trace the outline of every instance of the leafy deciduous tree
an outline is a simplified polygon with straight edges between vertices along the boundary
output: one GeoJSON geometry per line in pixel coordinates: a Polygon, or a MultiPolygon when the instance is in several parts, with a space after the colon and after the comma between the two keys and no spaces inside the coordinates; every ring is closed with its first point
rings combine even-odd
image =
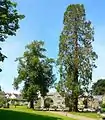
{"type": "Polygon", "coordinates": [[[92,91],[94,95],[104,95],[105,93],[105,79],[99,79],[98,81],[94,83],[92,87],[92,91]]]}
{"type": "Polygon", "coordinates": [[[51,87],[55,81],[55,77],[53,73],[53,66],[54,60],[50,58],[47,58],[44,53],[46,50],[47,49],[43,48],[44,42],[40,41],[33,41],[32,43],[26,46],[26,51],[24,53],[23,57],[18,58],[17,60],[19,61],[18,74],[17,78],[14,79],[14,84],[13,84],[16,89],[18,89],[18,85],[22,82],[24,81],[24,85],[23,88],[22,93],[25,99],[26,98],[29,102],[30,100],[30,108],[32,108],[34,107],[33,103],[38,97],[38,92],[40,91],[42,97],[44,97],[48,91],[49,89],[49,87],[51,87]]]}
{"type": "Polygon", "coordinates": [[[5,96],[5,92],[1,90],[1,86],[0,89],[0,107],[3,107],[3,103],[4,105],[7,101],[6,97],[5,96]]]}
{"type": "MultiPolygon", "coordinates": [[[[19,20],[23,19],[24,17],[24,15],[20,15],[17,10],[16,8],[17,4],[16,3],[11,1],[12,0],[0,0],[0,41],[3,42],[9,37],[7,36],[11,36],[16,35],[16,32],[19,28],[19,20]]],[[[3,55],[1,51],[2,49],[0,46],[0,61],[1,61],[3,62],[6,57],[4,54],[3,55]]],[[[1,68],[0,70],[1,72],[1,68]]]]}

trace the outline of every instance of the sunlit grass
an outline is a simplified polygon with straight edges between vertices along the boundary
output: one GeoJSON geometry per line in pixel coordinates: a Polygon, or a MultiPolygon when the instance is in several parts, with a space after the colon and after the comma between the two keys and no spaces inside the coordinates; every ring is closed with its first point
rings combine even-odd
{"type": "Polygon", "coordinates": [[[100,116],[96,113],[86,112],[70,112],[71,114],[83,116],[91,118],[98,118],[100,116]]]}
{"type": "Polygon", "coordinates": [[[14,108],[16,107],[13,106],[8,109],[0,109],[0,120],[73,120],[75,119],[68,118],[68,117],[55,114],[50,113],[45,111],[36,111],[29,109],[28,110],[26,106],[18,107],[14,108]]]}

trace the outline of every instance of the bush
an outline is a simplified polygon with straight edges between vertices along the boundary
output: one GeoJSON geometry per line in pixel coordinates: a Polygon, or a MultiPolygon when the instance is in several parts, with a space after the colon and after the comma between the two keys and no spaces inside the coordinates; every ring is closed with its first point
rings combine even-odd
{"type": "Polygon", "coordinates": [[[0,107],[3,107],[4,103],[5,105],[7,101],[5,97],[4,96],[0,96],[0,107]]]}
{"type": "Polygon", "coordinates": [[[52,106],[52,107],[55,111],[59,108],[57,106],[52,106]]]}
{"type": "Polygon", "coordinates": [[[103,108],[105,108],[105,103],[100,106],[103,108]]]}

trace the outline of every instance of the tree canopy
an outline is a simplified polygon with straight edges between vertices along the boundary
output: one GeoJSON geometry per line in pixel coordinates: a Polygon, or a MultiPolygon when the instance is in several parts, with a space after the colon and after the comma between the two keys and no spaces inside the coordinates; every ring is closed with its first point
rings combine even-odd
{"type": "MultiPolygon", "coordinates": [[[[20,15],[17,10],[16,8],[17,4],[16,3],[11,1],[12,0],[0,0],[0,42],[4,42],[8,37],[9,36],[17,35],[16,34],[16,32],[19,28],[19,21],[24,18],[24,15],[20,15]]],[[[3,62],[6,57],[4,54],[3,55],[1,51],[2,49],[0,46],[0,61],[1,61],[3,62]]],[[[1,72],[1,68],[0,70],[1,72]]]]}
{"type": "Polygon", "coordinates": [[[105,93],[105,79],[99,79],[98,81],[94,83],[92,87],[92,91],[94,95],[104,95],[105,93]]]}
{"type": "Polygon", "coordinates": [[[86,21],[86,16],[85,9],[83,4],[72,4],[68,6],[65,13],[64,12],[64,17],[63,24],[64,26],[60,36],[59,45],[59,51],[57,63],[59,67],[60,76],[60,80],[58,84],[58,88],[60,92],[61,93],[65,93],[65,90],[67,93],[72,92],[69,94],[72,94],[72,103],[73,101],[72,109],[73,111],[77,111],[78,110],[77,105],[78,107],[78,95],[80,94],[81,88],[84,92],[88,92],[88,87],[90,83],[92,80],[92,69],[96,67],[95,62],[96,58],[97,60],[97,56],[96,54],[93,50],[92,43],[94,40],[94,30],[92,26],[91,21],[87,20],[86,21]]]}
{"type": "Polygon", "coordinates": [[[1,86],[0,87],[0,91],[2,91],[1,86]]]}
{"type": "Polygon", "coordinates": [[[0,85],[0,107],[4,106],[2,105],[4,104],[8,101],[7,100],[5,96],[5,92],[3,91],[2,90],[0,85]]]}
{"type": "Polygon", "coordinates": [[[33,41],[32,43],[26,46],[26,50],[23,55],[24,56],[16,59],[19,61],[18,71],[18,75],[14,80],[14,84],[13,84],[16,89],[18,89],[18,85],[22,82],[24,82],[24,86],[22,91],[23,97],[27,99],[31,104],[31,108],[33,108],[33,101],[35,101],[38,97],[38,92],[40,91],[42,97],[44,97],[49,90],[50,87],[52,86],[56,79],[55,80],[55,75],[53,73],[53,68],[54,60],[52,58],[48,58],[45,54],[46,49],[42,46],[44,46],[44,42],[42,41],[33,41]]]}

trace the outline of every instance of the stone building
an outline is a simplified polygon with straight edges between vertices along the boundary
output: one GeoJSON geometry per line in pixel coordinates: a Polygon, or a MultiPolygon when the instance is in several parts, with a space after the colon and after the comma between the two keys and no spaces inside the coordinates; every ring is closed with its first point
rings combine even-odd
{"type": "Polygon", "coordinates": [[[58,109],[61,108],[65,108],[65,99],[57,92],[53,93],[48,93],[47,96],[45,96],[44,100],[41,96],[41,107],[44,107],[44,101],[48,98],[50,98],[52,101],[52,105],[50,107],[56,106],[58,109]]]}
{"type": "MultiPolygon", "coordinates": [[[[78,107],[80,108],[84,108],[85,106],[83,102],[85,98],[86,100],[87,98],[87,107],[90,108],[97,109],[99,107],[100,103],[103,103],[101,102],[105,103],[105,96],[95,96],[91,97],[91,96],[86,98],[86,96],[79,96],[78,101],[78,107]]],[[[49,107],[56,106],[59,108],[65,108],[65,98],[64,98],[57,92],[53,93],[48,93],[47,96],[46,95],[44,99],[41,97],[40,96],[41,100],[41,106],[43,109],[44,105],[44,101],[48,98],[52,99],[52,103],[54,103],[49,107]]]]}

